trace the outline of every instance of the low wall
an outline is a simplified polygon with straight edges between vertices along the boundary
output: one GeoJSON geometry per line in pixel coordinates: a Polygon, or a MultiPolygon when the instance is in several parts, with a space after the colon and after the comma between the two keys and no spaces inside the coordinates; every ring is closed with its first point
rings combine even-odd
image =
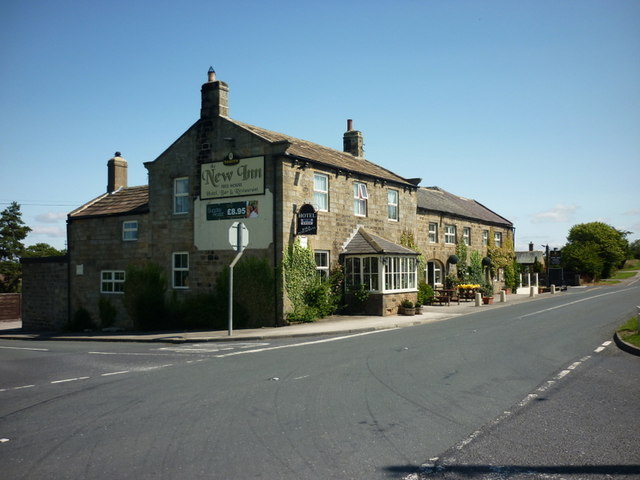
{"type": "Polygon", "coordinates": [[[4,294],[0,294],[0,321],[7,320],[16,320],[20,319],[21,315],[21,294],[17,293],[6,293],[4,294]]]}

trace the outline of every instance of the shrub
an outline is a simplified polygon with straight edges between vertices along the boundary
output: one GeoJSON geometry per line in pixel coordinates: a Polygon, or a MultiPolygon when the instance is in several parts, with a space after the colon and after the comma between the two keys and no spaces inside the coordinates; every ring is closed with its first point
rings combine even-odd
{"type": "Polygon", "coordinates": [[[423,305],[429,304],[434,297],[434,293],[433,289],[430,285],[425,282],[419,282],[417,298],[417,302],[423,305]]]}
{"type": "Polygon", "coordinates": [[[124,302],[126,310],[133,321],[134,328],[141,330],[161,329],[166,327],[168,318],[165,297],[167,282],[162,269],[159,265],[152,263],[132,264],[127,268],[124,289],[124,302]]]}
{"type": "Polygon", "coordinates": [[[87,309],[83,307],[79,307],[74,314],[73,317],[68,326],[70,331],[78,331],[91,330],[95,329],[95,325],[91,317],[90,313],[87,309]]]}
{"type": "Polygon", "coordinates": [[[100,324],[101,328],[105,328],[113,326],[117,312],[116,308],[110,299],[106,297],[100,297],[98,306],[99,310],[100,324]]]}

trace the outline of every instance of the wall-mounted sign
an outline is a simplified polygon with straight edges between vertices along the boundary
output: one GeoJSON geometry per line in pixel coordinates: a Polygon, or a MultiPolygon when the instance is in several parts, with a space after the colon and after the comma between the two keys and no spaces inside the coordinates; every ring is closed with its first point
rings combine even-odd
{"type": "Polygon", "coordinates": [[[300,207],[297,216],[297,235],[313,235],[317,234],[317,214],[313,206],[309,204],[305,204],[300,207]]]}
{"type": "Polygon", "coordinates": [[[221,220],[247,218],[255,218],[259,216],[258,201],[254,200],[252,201],[244,201],[209,204],[206,205],[206,216],[207,220],[221,220]]]}
{"type": "Polygon", "coordinates": [[[221,198],[264,194],[265,189],[264,184],[265,171],[264,156],[238,159],[233,158],[233,162],[214,162],[201,165],[201,186],[200,199],[206,199],[221,198]]]}

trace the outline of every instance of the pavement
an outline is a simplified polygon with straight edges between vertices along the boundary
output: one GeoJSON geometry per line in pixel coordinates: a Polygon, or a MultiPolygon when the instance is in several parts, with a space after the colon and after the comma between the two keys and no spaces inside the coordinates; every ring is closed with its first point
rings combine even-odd
{"type": "MultiPolygon", "coordinates": [[[[457,304],[423,307],[423,313],[413,316],[398,315],[384,316],[333,316],[309,323],[293,324],[280,327],[265,327],[258,329],[234,329],[230,336],[228,330],[140,332],[94,331],[78,333],[60,332],[32,332],[22,331],[21,321],[8,321],[0,322],[0,339],[31,340],[138,342],[182,343],[224,341],[252,341],[270,339],[362,333],[379,330],[408,327],[442,321],[459,316],[513,305],[549,297],[551,293],[545,293],[534,296],[513,294],[506,295],[503,303],[499,294],[495,296],[493,305],[475,305],[474,301],[461,302],[457,304]]],[[[554,295],[564,295],[562,291],[554,295]]]]}

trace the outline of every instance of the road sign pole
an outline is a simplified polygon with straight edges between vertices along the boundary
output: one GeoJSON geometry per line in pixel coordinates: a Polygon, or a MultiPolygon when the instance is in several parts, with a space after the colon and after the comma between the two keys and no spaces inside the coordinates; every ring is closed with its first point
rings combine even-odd
{"type": "Polygon", "coordinates": [[[243,236],[244,225],[241,222],[236,225],[237,233],[237,242],[235,248],[238,253],[232,262],[229,267],[229,293],[228,316],[228,336],[232,336],[233,332],[233,284],[234,286],[233,275],[234,267],[242,256],[244,251],[243,236]]]}

